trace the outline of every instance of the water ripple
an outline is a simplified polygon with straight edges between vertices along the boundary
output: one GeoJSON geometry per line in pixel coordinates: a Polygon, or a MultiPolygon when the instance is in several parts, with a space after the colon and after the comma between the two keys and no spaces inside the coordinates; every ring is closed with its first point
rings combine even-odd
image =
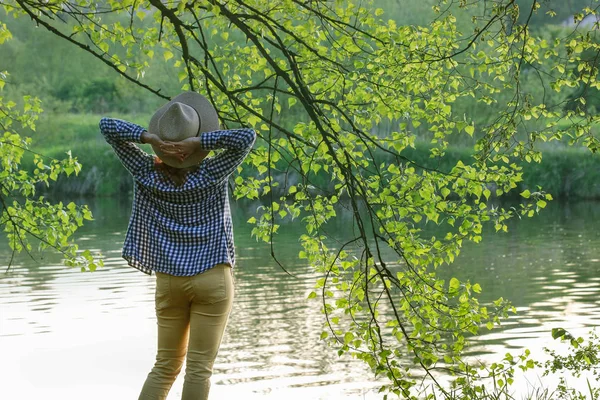
{"type": "MultiPolygon", "coordinates": [[[[91,243],[105,255],[105,266],[93,274],[63,267],[58,256],[46,255],[43,263],[33,262],[25,256],[18,256],[10,272],[0,275],[0,343],[4,362],[0,364],[0,373],[9,384],[0,389],[0,396],[30,390],[31,398],[43,397],[44,390],[65,379],[60,371],[82,370],[76,381],[101,398],[110,396],[105,382],[116,382],[112,390],[123,393],[124,398],[133,398],[153,362],[155,346],[154,279],[127,266],[120,256],[126,218],[111,222],[96,211],[97,223],[84,227],[82,248],[91,243]],[[34,384],[27,380],[36,376],[48,377],[34,384]],[[115,353],[127,361],[114,364],[115,353]],[[104,386],[98,384],[98,375],[103,376],[104,386]]],[[[290,230],[279,237],[278,256],[287,260],[286,266],[297,278],[291,278],[267,257],[270,248],[249,238],[248,228],[241,222],[236,232],[238,264],[235,269],[236,297],[229,323],[215,367],[214,382],[216,393],[224,394],[222,398],[243,398],[253,393],[257,398],[316,399],[377,399],[374,388],[379,384],[359,361],[337,356],[319,338],[324,323],[319,301],[308,301],[307,297],[318,277],[309,267],[297,261],[298,250],[297,234],[290,230]]],[[[486,358],[512,350],[541,347],[551,341],[550,330],[558,325],[579,334],[600,323],[600,257],[600,234],[589,215],[600,215],[600,205],[585,205],[580,209],[570,207],[567,218],[560,207],[550,207],[545,217],[512,224],[508,234],[488,234],[480,245],[467,244],[454,264],[439,271],[447,276],[480,283],[484,291],[479,301],[484,304],[501,297],[510,299],[518,311],[497,328],[471,339],[470,356],[486,358]]],[[[170,398],[176,399],[182,384],[179,379],[170,398]]],[[[0,256],[9,254],[8,249],[0,247],[0,256]]],[[[107,207],[112,213],[121,206],[107,207]]],[[[348,230],[341,227],[335,231],[343,233],[348,230]]]]}

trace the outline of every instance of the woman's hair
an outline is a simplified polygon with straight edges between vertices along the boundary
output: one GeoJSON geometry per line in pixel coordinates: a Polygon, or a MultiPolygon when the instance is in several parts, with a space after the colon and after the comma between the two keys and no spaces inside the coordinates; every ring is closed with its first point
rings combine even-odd
{"type": "Polygon", "coordinates": [[[179,168],[173,167],[163,162],[160,158],[155,156],[154,161],[154,165],[156,170],[158,171],[160,175],[165,181],[170,180],[178,187],[182,186],[185,182],[188,174],[195,167],[189,168],[179,168]]]}

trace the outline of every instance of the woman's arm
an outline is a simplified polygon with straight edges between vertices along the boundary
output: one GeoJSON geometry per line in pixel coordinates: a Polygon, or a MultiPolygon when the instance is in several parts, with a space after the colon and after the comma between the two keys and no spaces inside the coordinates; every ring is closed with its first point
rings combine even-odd
{"type": "Polygon", "coordinates": [[[144,130],[141,135],[140,138],[141,143],[154,145],[160,147],[164,145],[164,142],[157,135],[149,133],[148,131],[144,130]]]}
{"type": "Polygon", "coordinates": [[[105,139],[113,148],[122,163],[131,174],[136,175],[149,166],[153,165],[153,161],[151,156],[139,148],[135,143],[152,143],[146,140],[154,140],[153,136],[147,132],[145,128],[127,121],[111,118],[102,118],[99,124],[101,132],[105,139]]]}
{"type": "Polygon", "coordinates": [[[167,154],[179,157],[184,159],[194,152],[201,151],[207,152],[213,150],[224,149],[219,153],[214,157],[208,158],[203,161],[200,166],[200,171],[204,173],[209,179],[216,181],[220,181],[227,178],[243,161],[252,148],[256,138],[256,134],[253,129],[241,128],[243,129],[222,130],[202,133],[199,137],[189,138],[179,142],[164,142],[160,149],[167,154]]]}
{"type": "Polygon", "coordinates": [[[242,163],[253,147],[257,135],[253,129],[244,128],[240,129],[225,130],[202,133],[199,138],[200,149],[207,150],[225,149],[213,157],[205,159],[200,166],[201,171],[214,181],[220,181],[227,178],[242,163]]]}
{"type": "MultiPolygon", "coordinates": [[[[253,129],[241,128],[242,129],[223,130],[201,133],[200,136],[190,138],[176,142],[164,141],[159,146],[161,150],[168,155],[177,157],[183,161],[193,153],[198,152],[203,152],[207,154],[209,151],[223,149],[223,151],[217,154],[215,157],[207,158],[200,164],[200,172],[213,181],[218,182],[228,177],[243,161],[250,151],[256,139],[256,134],[253,129]]],[[[143,140],[153,140],[152,135],[143,140]]]]}
{"type": "Polygon", "coordinates": [[[195,152],[203,152],[207,153],[211,150],[224,150],[213,157],[205,159],[200,166],[200,171],[204,173],[208,178],[214,181],[220,181],[228,177],[244,160],[252,148],[256,138],[256,134],[253,129],[242,128],[200,133],[200,136],[186,139],[179,142],[163,142],[160,148],[166,154],[174,156],[183,160],[191,154],[195,152]]]}

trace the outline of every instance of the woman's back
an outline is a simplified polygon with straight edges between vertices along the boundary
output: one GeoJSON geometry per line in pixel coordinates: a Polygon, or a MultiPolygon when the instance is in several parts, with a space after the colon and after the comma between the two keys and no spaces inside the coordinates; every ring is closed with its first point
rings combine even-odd
{"type": "Polygon", "coordinates": [[[225,130],[202,133],[202,148],[208,150],[223,149],[218,155],[204,159],[198,167],[192,169],[185,177],[185,183],[179,185],[166,177],[155,165],[154,158],[140,149],[129,139],[140,135],[144,128],[122,120],[103,118],[100,123],[100,128],[108,143],[112,145],[123,164],[134,177],[134,197],[131,216],[122,255],[130,265],[146,273],[154,271],[176,276],[191,276],[205,271],[217,264],[225,263],[234,266],[235,256],[232,225],[228,198],[227,179],[248,154],[255,140],[255,132],[250,129],[225,130]]]}

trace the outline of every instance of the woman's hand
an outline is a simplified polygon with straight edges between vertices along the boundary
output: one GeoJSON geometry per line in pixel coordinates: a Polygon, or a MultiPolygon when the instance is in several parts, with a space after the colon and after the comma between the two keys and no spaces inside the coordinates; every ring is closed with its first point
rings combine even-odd
{"type": "Polygon", "coordinates": [[[161,145],[159,146],[161,151],[167,155],[174,156],[182,161],[189,157],[193,153],[201,149],[201,145],[200,141],[198,137],[191,137],[178,142],[163,141],[161,145]]]}

